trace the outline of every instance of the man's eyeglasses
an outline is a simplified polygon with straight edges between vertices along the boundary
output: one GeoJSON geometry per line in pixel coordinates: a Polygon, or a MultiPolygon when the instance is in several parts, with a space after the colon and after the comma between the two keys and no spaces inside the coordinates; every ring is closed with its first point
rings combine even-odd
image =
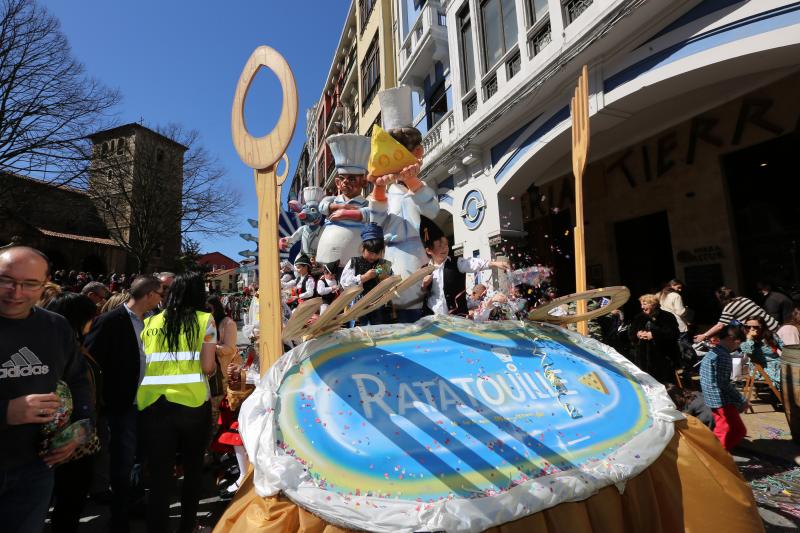
{"type": "Polygon", "coordinates": [[[0,277],[0,290],[14,290],[16,286],[20,286],[23,292],[34,292],[42,288],[46,282],[28,280],[24,281],[18,281],[12,278],[4,277],[0,277]]]}

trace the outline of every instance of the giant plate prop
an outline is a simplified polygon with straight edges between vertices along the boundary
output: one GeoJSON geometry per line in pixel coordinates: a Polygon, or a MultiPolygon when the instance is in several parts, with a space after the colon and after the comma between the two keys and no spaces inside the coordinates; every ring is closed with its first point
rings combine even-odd
{"type": "Polygon", "coordinates": [[[248,401],[240,419],[248,452],[256,460],[255,485],[260,495],[281,493],[333,524],[373,531],[480,531],[564,502],[586,498],[604,486],[623,483],[655,461],[672,437],[674,418],[679,418],[662,386],[606,346],[555,326],[511,322],[478,324],[457,317],[426,318],[413,325],[382,326],[336,332],[308,342],[283,355],[248,401]]]}

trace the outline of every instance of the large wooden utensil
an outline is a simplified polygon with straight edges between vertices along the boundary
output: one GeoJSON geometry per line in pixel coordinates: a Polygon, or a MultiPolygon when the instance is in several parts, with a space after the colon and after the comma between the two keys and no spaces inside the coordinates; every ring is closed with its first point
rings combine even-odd
{"type": "Polygon", "coordinates": [[[281,312],[279,274],[278,225],[280,210],[280,188],[288,173],[289,161],[285,154],[297,122],[298,98],[294,76],[287,62],[277,51],[267,46],[259,46],[252,54],[245,65],[237,84],[233,103],[231,125],[234,145],[242,161],[253,169],[258,200],[259,254],[259,288],[260,326],[259,351],[261,374],[265,372],[284,353],[281,338],[281,312]],[[244,117],[244,103],[252,81],[260,68],[270,68],[279,79],[282,90],[282,108],[277,124],[270,133],[262,137],[253,137],[247,129],[244,117]],[[283,175],[277,175],[277,165],[280,160],[284,161],[285,167],[283,175]]]}
{"type": "MultiPolygon", "coordinates": [[[[584,231],[583,179],[589,148],[590,131],[589,124],[588,73],[588,67],[584,64],[571,103],[572,131],[572,162],[575,179],[575,217],[574,240],[575,250],[574,254],[576,279],[576,292],[581,293],[587,290],[586,279],[586,269],[584,231]]],[[[577,301],[577,316],[586,315],[586,299],[577,301]]],[[[578,323],[578,331],[584,335],[588,334],[588,324],[585,320],[578,323]]]]}

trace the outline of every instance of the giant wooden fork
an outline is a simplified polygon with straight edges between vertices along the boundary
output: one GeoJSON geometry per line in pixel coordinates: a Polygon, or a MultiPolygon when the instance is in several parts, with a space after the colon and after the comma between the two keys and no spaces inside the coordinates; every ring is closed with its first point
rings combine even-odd
{"type": "MultiPolygon", "coordinates": [[[[589,124],[588,75],[588,67],[584,64],[571,103],[572,129],[572,162],[575,179],[575,217],[576,223],[574,231],[576,286],[576,292],[580,293],[586,291],[586,271],[584,229],[583,186],[583,178],[588,154],[590,133],[589,124]]],[[[582,315],[586,313],[586,300],[578,300],[577,305],[577,314],[582,315]]],[[[578,323],[578,331],[584,335],[588,335],[588,323],[583,321],[578,323]]]]}

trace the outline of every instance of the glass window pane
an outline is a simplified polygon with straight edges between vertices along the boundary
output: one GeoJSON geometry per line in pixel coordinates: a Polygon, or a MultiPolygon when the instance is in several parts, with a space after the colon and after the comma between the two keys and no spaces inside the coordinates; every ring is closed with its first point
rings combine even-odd
{"type": "Polygon", "coordinates": [[[515,5],[514,0],[502,0],[503,32],[505,43],[504,53],[513,47],[517,40],[517,23],[515,5]]]}
{"type": "Polygon", "coordinates": [[[487,68],[493,66],[500,58],[503,54],[503,42],[500,30],[500,23],[499,0],[489,0],[482,4],[482,22],[484,37],[484,57],[487,68]]]}
{"type": "Polygon", "coordinates": [[[465,84],[465,92],[467,92],[474,87],[475,79],[475,70],[473,50],[473,42],[471,30],[471,25],[466,25],[462,30],[463,53],[465,84]]]}
{"type": "Polygon", "coordinates": [[[548,0],[533,0],[536,18],[536,20],[540,20],[547,15],[548,11],[548,0]]]}

